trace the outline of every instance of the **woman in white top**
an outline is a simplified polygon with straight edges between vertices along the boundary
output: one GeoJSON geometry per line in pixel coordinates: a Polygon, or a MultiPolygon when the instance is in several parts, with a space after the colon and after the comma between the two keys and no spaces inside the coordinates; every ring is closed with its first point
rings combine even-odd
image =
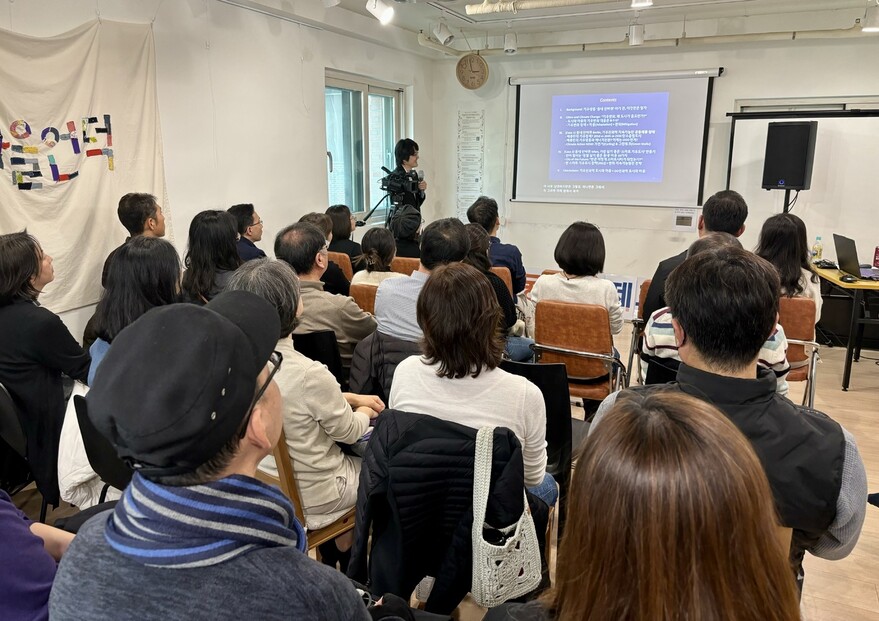
{"type": "Polygon", "coordinates": [[[807,297],[815,302],[816,314],[815,323],[820,319],[822,304],[819,279],[811,268],[806,225],[798,216],[790,213],[783,213],[772,216],[765,221],[761,230],[756,254],[773,264],[780,276],[782,294],[791,297],[807,297]]]}
{"type": "Polygon", "coordinates": [[[406,275],[391,271],[390,265],[396,255],[396,245],[393,235],[387,228],[373,228],[366,232],[361,243],[362,253],[358,258],[356,263],[365,267],[354,274],[351,284],[364,284],[377,286],[385,279],[399,277],[406,275]]]}
{"type": "Polygon", "coordinates": [[[485,426],[506,427],[514,432],[522,445],[525,483],[531,493],[552,505],[557,498],[557,486],[551,475],[546,473],[546,417],[545,404],[540,390],[525,378],[508,373],[499,368],[504,348],[504,340],[501,330],[502,313],[495,294],[487,279],[473,267],[459,262],[435,268],[421,291],[417,303],[417,321],[423,332],[422,357],[409,357],[397,366],[389,397],[390,408],[429,415],[477,429],[485,426]]]}
{"type": "Polygon", "coordinates": [[[623,315],[618,292],[613,282],[596,277],[604,270],[605,254],[605,246],[603,238],[598,227],[590,223],[579,221],[571,224],[561,236],[555,249],[554,256],[556,262],[563,271],[559,273],[541,275],[534,284],[530,294],[531,301],[536,304],[543,300],[599,305],[607,308],[610,322],[611,334],[619,334],[623,325],[623,315]]]}

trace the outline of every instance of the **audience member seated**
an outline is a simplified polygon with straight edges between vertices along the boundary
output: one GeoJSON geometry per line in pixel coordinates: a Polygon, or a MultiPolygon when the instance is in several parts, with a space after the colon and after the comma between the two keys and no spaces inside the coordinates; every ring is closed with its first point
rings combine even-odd
{"type": "MultiPolygon", "coordinates": [[[[180,262],[176,249],[166,240],[138,236],[121,248],[114,259],[102,297],[97,306],[94,322],[98,338],[89,350],[92,360],[88,376],[88,385],[93,386],[96,371],[116,336],[125,328],[152,308],[178,302],[180,295],[180,262]]],[[[99,502],[103,484],[92,468],[86,454],[72,398],[68,403],[60,440],[58,466],[58,478],[62,499],[82,509],[93,506],[99,502]]],[[[109,490],[107,496],[108,501],[118,498],[119,490],[109,490]]],[[[73,394],[85,394],[86,388],[78,385],[73,394]]]]}
{"type": "Polygon", "coordinates": [[[505,350],[508,357],[515,361],[527,361],[533,359],[533,352],[530,347],[534,340],[511,334],[511,330],[517,325],[517,316],[515,304],[509,290],[503,280],[491,271],[491,264],[488,256],[489,242],[490,238],[486,231],[480,224],[471,223],[465,226],[469,237],[470,249],[464,261],[478,270],[487,277],[497,297],[498,303],[503,313],[502,326],[506,341],[505,350]]]}
{"type": "MultiPolygon", "coordinates": [[[[730,247],[706,251],[689,258],[671,273],[666,285],[666,298],[673,317],[672,322],[682,361],[674,384],[630,388],[634,391],[673,391],[695,395],[717,406],[751,442],[764,467],[772,489],[781,525],[793,528],[792,560],[797,567],[805,551],[826,559],[842,559],[854,548],[862,527],[866,508],[866,473],[854,439],[842,426],[823,414],[797,405],[776,393],[776,378],[771,371],[758,368],[757,360],[761,347],[776,325],[780,286],[777,272],[766,260],[741,249],[730,247]]],[[[590,431],[601,428],[603,415],[622,392],[608,396],[600,407],[590,431]]]]}
{"type": "Polygon", "coordinates": [[[514,295],[524,290],[526,282],[526,272],[523,264],[521,252],[516,245],[502,243],[496,235],[500,225],[498,206],[494,199],[481,195],[467,210],[467,217],[469,222],[479,224],[487,231],[490,237],[489,257],[493,266],[507,267],[511,273],[514,295]]]}
{"type": "Polygon", "coordinates": [[[378,322],[378,331],[383,334],[407,341],[418,341],[423,334],[416,315],[416,303],[422,288],[433,270],[442,265],[463,260],[469,249],[469,239],[462,222],[456,218],[446,218],[432,222],[427,226],[421,236],[421,256],[418,270],[412,273],[410,277],[390,279],[380,284],[376,292],[375,315],[378,322]]]}
{"type": "Polygon", "coordinates": [[[90,418],[137,471],[123,498],[112,511],[98,514],[83,525],[61,561],[49,601],[50,616],[59,621],[78,619],[105,620],[125,618],[166,619],[178,617],[261,619],[291,618],[325,620],[370,618],[360,597],[345,576],[308,558],[305,531],[295,518],[293,505],[279,490],[254,478],[258,465],[273,449],[282,427],[281,398],[273,378],[281,367],[282,357],[273,351],[281,329],[277,312],[269,303],[247,292],[222,293],[203,308],[179,303],[150,311],[117,336],[87,398],[90,418]]]}
{"type": "Polygon", "coordinates": [[[114,339],[122,330],[152,308],[180,302],[181,269],[179,257],[173,245],[165,240],[144,237],[134,239],[119,251],[110,272],[106,288],[96,308],[95,317],[96,331],[99,337],[90,350],[92,361],[87,384],[92,385],[98,367],[114,339]]]}
{"type": "Polygon", "coordinates": [[[362,254],[361,245],[350,239],[356,228],[356,218],[352,215],[348,206],[341,204],[330,206],[325,212],[332,220],[332,235],[330,239],[329,251],[343,253],[349,256],[353,269],[356,273],[364,267],[357,262],[358,257],[362,254]]]}
{"type": "Polygon", "coordinates": [[[559,493],[555,481],[546,471],[546,416],[544,400],[539,389],[524,378],[499,369],[504,347],[504,340],[500,328],[502,313],[490,284],[474,267],[464,264],[453,264],[436,268],[421,291],[417,303],[417,321],[423,331],[422,356],[408,358],[397,365],[389,400],[389,407],[396,410],[425,414],[478,429],[484,426],[503,426],[513,431],[522,445],[525,482],[530,492],[552,507],[559,493]]]}
{"type": "Polygon", "coordinates": [[[349,389],[354,393],[375,395],[384,401],[388,399],[397,365],[408,357],[421,354],[418,341],[408,341],[383,334],[377,330],[357,344],[352,358],[349,382],[349,389]]]}
{"type": "Polygon", "coordinates": [[[391,271],[390,265],[396,254],[396,245],[392,233],[386,228],[371,228],[365,234],[362,241],[362,253],[357,259],[356,264],[361,269],[354,274],[351,284],[363,284],[377,286],[383,281],[389,278],[402,277],[406,275],[391,271]]]}
{"type": "MultiPolygon", "coordinates": [[[[307,358],[295,350],[291,335],[303,308],[300,293],[299,280],[291,267],[282,261],[266,259],[249,263],[239,268],[228,284],[227,291],[243,290],[258,295],[272,304],[278,312],[281,324],[279,339],[275,347],[284,359],[284,366],[274,377],[281,394],[283,424],[296,479],[302,498],[308,530],[315,530],[331,524],[356,504],[361,458],[343,453],[338,444],[354,444],[367,432],[371,420],[384,409],[384,404],[376,397],[342,393],[337,381],[324,365],[307,358]]],[[[277,477],[277,467],[271,454],[261,463],[261,468],[277,477]]],[[[345,553],[350,549],[352,536],[349,532],[336,540],[336,545],[345,553]]],[[[330,552],[323,555],[325,561],[331,561],[339,555],[330,552]]],[[[347,562],[342,561],[342,571],[346,570],[347,562]]]]}
{"type": "Polygon", "coordinates": [[[241,263],[237,248],[237,224],[235,218],[227,212],[218,210],[208,210],[197,213],[190,225],[187,250],[184,259],[185,270],[182,280],[183,301],[201,305],[205,304],[222,291],[234,271],[241,263]]]}
{"type": "MultiPolygon", "coordinates": [[[[702,212],[699,217],[697,227],[699,237],[711,232],[724,232],[739,238],[744,231],[748,210],[746,202],[740,194],[731,190],[724,190],[716,193],[707,199],[702,208],[702,212]]],[[[687,258],[687,250],[679,254],[660,262],[653,277],[645,299],[642,316],[649,317],[660,308],[667,306],[664,294],[666,280],[671,272],[687,258]]]]}
{"type": "MultiPolygon", "coordinates": [[[[162,209],[158,204],[154,196],[144,193],[128,193],[121,198],[118,204],[117,213],[119,220],[129,233],[126,243],[131,239],[139,236],[152,237],[163,237],[165,233],[165,220],[162,209]]],[[[116,252],[123,246],[119,246],[108,255],[103,266],[101,282],[102,286],[106,288],[106,281],[113,258],[116,252]]]]}
{"type": "Polygon", "coordinates": [[[423,221],[421,213],[418,209],[410,205],[404,205],[397,209],[390,220],[389,227],[394,236],[396,247],[396,256],[411,258],[420,258],[420,232],[423,221]]]}
{"type": "MultiPolygon", "coordinates": [[[[329,293],[347,296],[350,294],[350,282],[341,268],[334,260],[328,260],[326,270],[320,279],[324,284],[324,291],[329,293]]],[[[332,244],[333,236],[333,222],[330,216],[324,213],[311,212],[302,216],[298,222],[307,222],[313,224],[322,231],[328,243],[332,244]]]]}
{"type": "Polygon", "coordinates": [[[593,224],[580,221],[571,224],[561,236],[554,251],[554,259],[563,272],[542,275],[537,279],[530,293],[531,301],[536,304],[543,300],[597,305],[606,307],[609,315],[611,334],[618,334],[622,330],[623,318],[619,295],[613,282],[597,277],[604,269],[605,255],[605,246],[603,237],[599,229],[593,224]]]}
{"type": "Polygon", "coordinates": [[[769,217],[764,223],[760,233],[756,254],[767,260],[776,268],[780,277],[782,294],[789,297],[806,297],[814,301],[816,311],[815,324],[820,319],[823,301],[821,294],[819,278],[812,269],[810,261],[811,254],[808,244],[808,236],[805,224],[798,216],[790,213],[781,213],[769,217]]]}
{"type": "Polygon", "coordinates": [[[722,619],[726,621],[800,621],[799,603],[787,560],[787,549],[781,542],[770,488],[757,455],[742,434],[716,408],[691,396],[672,393],[649,394],[633,392],[621,397],[585,443],[577,459],[568,499],[570,510],[558,556],[555,585],[539,600],[524,604],[508,604],[487,613],[485,621],[536,621],[602,619],[650,621],[661,619],[722,619]]]}
{"type": "MultiPolygon", "coordinates": [[[[680,363],[677,343],[671,320],[672,316],[668,306],[658,310],[649,318],[644,330],[642,353],[640,363],[642,382],[646,384],[649,364],[657,362],[675,371],[680,363]]],[[[758,367],[769,369],[775,374],[777,383],[776,392],[785,397],[789,391],[786,377],[791,367],[786,357],[787,341],[783,327],[777,323],[772,333],[764,343],[758,355],[758,367]]],[[[693,243],[688,251],[688,258],[704,251],[726,247],[742,248],[738,239],[726,233],[708,233],[693,243]]]]}
{"type": "Polygon", "coordinates": [[[49,597],[58,564],[74,535],[39,522],[31,522],[22,512],[17,509],[6,492],[0,490],[0,530],[3,540],[3,559],[0,574],[0,618],[10,621],[46,621],[49,617],[49,597]]]}
{"type": "Polygon", "coordinates": [[[308,223],[297,223],[284,228],[276,237],[274,249],[276,257],[288,263],[296,272],[300,280],[302,301],[305,309],[293,334],[305,334],[323,330],[334,330],[344,368],[349,368],[355,344],[376,330],[376,320],[359,308],[352,298],[327,292],[320,278],[327,268],[327,241],[323,234],[315,225],[308,223]]]}
{"type": "Polygon", "coordinates": [[[265,253],[254,244],[261,240],[264,228],[264,222],[256,212],[252,204],[236,204],[227,210],[236,220],[239,237],[237,241],[237,251],[242,262],[265,257],[265,253]]]}
{"type": "Polygon", "coordinates": [[[25,232],[0,235],[0,382],[8,391],[18,407],[27,442],[28,462],[40,492],[48,503],[57,505],[59,501],[57,470],[58,449],[65,408],[65,396],[62,375],[86,382],[91,360],[89,354],[80,347],[59,317],[39,304],[38,297],[45,287],[54,280],[52,257],[45,253],[35,238],[25,232]]]}

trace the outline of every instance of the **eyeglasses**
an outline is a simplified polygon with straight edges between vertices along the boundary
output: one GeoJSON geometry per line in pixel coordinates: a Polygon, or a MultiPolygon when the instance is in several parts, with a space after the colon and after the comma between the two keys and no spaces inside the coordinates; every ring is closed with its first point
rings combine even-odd
{"type": "Polygon", "coordinates": [[[268,362],[272,367],[266,380],[257,392],[251,403],[246,416],[242,423],[241,429],[239,433],[239,439],[246,435],[246,430],[254,408],[256,404],[262,397],[276,374],[279,370],[283,361],[283,357],[281,353],[277,351],[273,351],[268,362]]]}
{"type": "Polygon", "coordinates": [[[251,224],[250,226],[253,227],[257,226],[262,225],[264,221],[261,219],[256,222],[251,224]]]}

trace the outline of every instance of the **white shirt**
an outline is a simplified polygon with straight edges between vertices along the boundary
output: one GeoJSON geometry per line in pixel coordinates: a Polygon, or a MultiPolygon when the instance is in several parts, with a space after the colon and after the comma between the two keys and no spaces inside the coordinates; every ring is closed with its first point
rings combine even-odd
{"type": "Polygon", "coordinates": [[[610,322],[611,334],[618,334],[622,330],[623,322],[623,316],[618,292],[613,282],[593,276],[568,277],[562,272],[554,274],[545,274],[540,276],[535,283],[530,294],[531,301],[536,304],[541,300],[599,305],[607,308],[610,322]]]}
{"type": "Polygon", "coordinates": [[[801,268],[802,275],[799,284],[802,286],[803,290],[800,296],[812,299],[815,303],[816,314],[815,321],[816,324],[820,320],[822,308],[823,300],[820,289],[820,278],[817,282],[813,282],[812,278],[814,274],[812,271],[801,268]]]}
{"type": "Polygon", "coordinates": [[[377,330],[383,334],[411,342],[418,341],[424,335],[417,321],[416,304],[421,290],[430,275],[416,270],[408,278],[394,278],[383,281],[379,286],[376,293],[375,308],[375,316],[378,325],[377,330]]]}
{"type": "Polygon", "coordinates": [[[393,278],[404,277],[407,275],[396,272],[381,272],[375,271],[369,272],[365,270],[362,270],[355,273],[354,274],[350,284],[361,284],[377,286],[385,280],[393,278]]]}
{"type": "Polygon", "coordinates": [[[525,484],[529,488],[542,483],[546,468],[546,412],[543,397],[539,389],[525,378],[508,373],[500,369],[484,370],[475,378],[470,376],[454,379],[436,376],[438,365],[428,365],[424,357],[412,356],[400,363],[396,368],[389,398],[389,407],[407,412],[424,414],[477,429],[486,426],[507,428],[514,432],[522,445],[524,466],[525,484]]]}

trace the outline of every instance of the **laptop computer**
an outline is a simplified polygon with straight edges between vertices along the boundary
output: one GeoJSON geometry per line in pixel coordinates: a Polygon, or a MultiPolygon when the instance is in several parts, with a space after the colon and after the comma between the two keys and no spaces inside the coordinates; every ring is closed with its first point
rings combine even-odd
{"type": "Polygon", "coordinates": [[[858,261],[858,257],[855,242],[854,240],[834,233],[833,235],[839,269],[853,276],[860,278],[874,279],[879,275],[879,271],[869,267],[861,267],[858,261]]]}

